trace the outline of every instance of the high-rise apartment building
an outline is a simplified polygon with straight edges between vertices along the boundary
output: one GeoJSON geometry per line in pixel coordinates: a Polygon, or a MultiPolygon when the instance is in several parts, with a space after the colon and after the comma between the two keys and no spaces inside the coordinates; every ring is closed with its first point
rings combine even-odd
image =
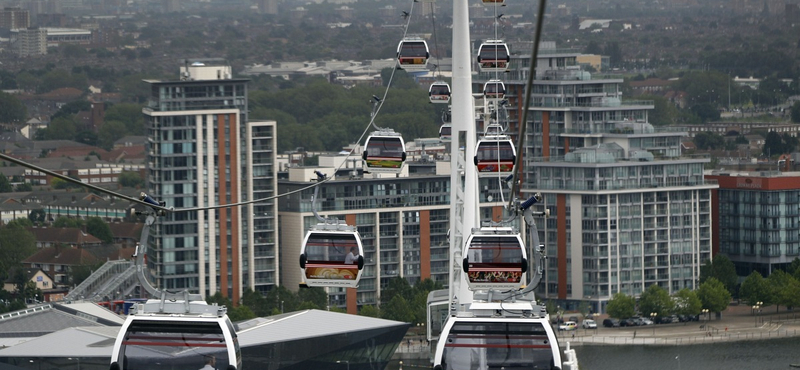
{"type": "MultiPolygon", "coordinates": [[[[617,291],[638,297],[649,285],[656,284],[672,293],[684,288],[697,289],[700,266],[712,257],[711,215],[711,194],[717,182],[704,180],[703,168],[709,158],[690,158],[681,155],[680,140],[686,132],[651,126],[648,122],[648,111],[654,109],[651,101],[629,101],[622,99],[622,77],[594,74],[581,70],[576,60],[580,52],[555,48],[555,44],[543,44],[536,62],[536,73],[527,120],[522,167],[523,193],[541,192],[545,201],[534,206],[540,210],[549,209],[551,216],[537,227],[548,256],[545,277],[537,291],[542,299],[555,300],[562,308],[576,309],[581,302],[588,302],[595,312],[605,312],[605,304],[617,291]]],[[[529,55],[512,58],[512,71],[504,75],[511,112],[510,133],[517,134],[522,113],[521,103],[529,69],[529,55]]],[[[481,73],[477,83],[495,77],[491,74],[481,73]]]]}
{"type": "Polygon", "coordinates": [[[230,65],[219,59],[184,60],[179,79],[168,81],[146,80],[152,92],[148,105],[143,110],[148,126],[148,163],[147,190],[154,198],[165,201],[168,207],[174,207],[177,211],[158,218],[150,233],[148,266],[162,289],[185,289],[207,295],[219,292],[237,302],[244,288],[265,291],[277,284],[277,258],[275,227],[276,203],[272,201],[233,207],[213,207],[272,196],[277,186],[273,168],[275,157],[275,121],[254,122],[249,120],[247,105],[247,80],[232,78],[230,65]],[[181,211],[181,209],[211,207],[198,211],[181,211]]]}
{"type": "Polygon", "coordinates": [[[7,29],[25,29],[30,27],[30,15],[28,10],[17,7],[5,7],[0,13],[0,28],[7,29]]]}
{"type": "Polygon", "coordinates": [[[43,55],[47,54],[47,31],[43,28],[27,28],[23,29],[17,29],[14,33],[16,36],[12,44],[12,48],[15,54],[21,57],[25,57],[35,55],[43,55]]]}
{"type": "Polygon", "coordinates": [[[719,189],[714,200],[717,205],[713,208],[719,213],[714,217],[715,235],[720,253],[727,255],[733,261],[738,276],[745,277],[757,270],[764,278],[777,269],[785,270],[794,259],[800,257],[800,172],[763,171],[759,172],[715,171],[707,177],[719,181],[719,189]]]}

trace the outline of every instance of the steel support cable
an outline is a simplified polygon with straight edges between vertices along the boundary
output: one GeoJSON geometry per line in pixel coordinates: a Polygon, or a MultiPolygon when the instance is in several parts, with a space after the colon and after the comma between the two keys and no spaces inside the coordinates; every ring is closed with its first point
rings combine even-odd
{"type": "Polygon", "coordinates": [[[514,195],[517,191],[517,187],[520,182],[520,176],[519,176],[522,160],[522,154],[526,128],[527,124],[527,115],[530,103],[530,99],[536,68],[535,69],[544,19],[544,13],[546,0],[540,0],[539,5],[536,31],[530,59],[530,68],[525,87],[522,115],[519,121],[519,125],[518,148],[520,148],[520,155],[517,155],[512,172],[514,176],[512,179],[511,198],[509,204],[509,208],[513,207],[513,203],[514,195]]]}

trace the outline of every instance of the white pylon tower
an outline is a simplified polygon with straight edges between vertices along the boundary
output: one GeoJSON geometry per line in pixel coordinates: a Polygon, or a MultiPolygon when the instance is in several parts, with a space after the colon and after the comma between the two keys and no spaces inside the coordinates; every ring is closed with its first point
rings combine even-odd
{"type": "Polygon", "coordinates": [[[477,143],[474,114],[474,99],[472,95],[472,82],[468,2],[464,0],[453,0],[453,35],[452,48],[453,52],[451,105],[452,117],[451,168],[451,204],[450,216],[451,224],[450,240],[451,268],[449,290],[449,314],[453,315],[456,311],[465,310],[472,301],[473,293],[468,288],[462,268],[462,254],[465,238],[472,229],[479,226],[479,214],[477,169],[465,159],[474,157],[477,143]]]}

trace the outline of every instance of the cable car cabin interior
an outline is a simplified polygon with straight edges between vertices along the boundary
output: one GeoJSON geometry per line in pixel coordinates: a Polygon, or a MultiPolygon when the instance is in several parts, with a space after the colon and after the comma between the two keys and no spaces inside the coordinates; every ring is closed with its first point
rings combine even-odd
{"type": "Polygon", "coordinates": [[[429,57],[429,50],[426,42],[421,39],[403,39],[398,47],[397,55],[400,68],[408,70],[425,70],[427,66],[427,62],[429,57]]]}
{"type": "Polygon", "coordinates": [[[367,139],[362,157],[365,162],[367,168],[372,172],[386,172],[399,173],[406,158],[404,142],[401,136],[396,136],[371,136],[367,139]]]}
{"type": "Polygon", "coordinates": [[[431,103],[449,103],[451,96],[451,91],[450,87],[447,83],[439,82],[434,82],[429,88],[429,98],[431,103]]]}
{"type": "Polygon", "coordinates": [[[343,231],[312,231],[308,232],[303,243],[300,259],[300,265],[304,270],[305,283],[310,287],[319,286],[357,287],[361,274],[364,262],[362,244],[359,236],[356,231],[349,232],[343,231]]]}
{"type": "Polygon", "coordinates": [[[237,369],[241,370],[241,354],[235,330],[227,316],[217,317],[154,315],[129,316],[121,329],[112,357],[111,370],[140,370],[163,369],[197,370],[209,364],[219,369],[233,370],[237,369]]]}
{"type": "Polygon", "coordinates": [[[509,70],[510,53],[506,44],[498,41],[496,42],[488,42],[481,45],[479,49],[477,60],[479,64],[479,67],[482,72],[504,72],[509,70]]]}
{"type": "Polygon", "coordinates": [[[500,100],[505,97],[506,90],[505,86],[503,82],[498,80],[490,80],[484,84],[483,94],[486,99],[491,99],[500,100]]]}
{"type": "Polygon", "coordinates": [[[518,289],[522,283],[522,275],[527,269],[527,260],[523,242],[517,233],[502,235],[471,235],[467,243],[467,249],[463,264],[464,271],[467,275],[468,283],[471,289],[518,289]]]}
{"type": "Polygon", "coordinates": [[[444,123],[446,124],[441,125],[439,131],[439,135],[440,141],[451,141],[452,137],[452,124],[448,123],[444,123]]]}
{"type": "Polygon", "coordinates": [[[501,139],[484,138],[478,141],[474,162],[477,167],[479,176],[484,176],[488,174],[493,174],[511,172],[513,168],[516,157],[514,146],[510,139],[505,138],[501,139]]]}
{"type": "Polygon", "coordinates": [[[560,369],[562,365],[562,358],[557,339],[550,324],[544,318],[475,318],[451,317],[446,325],[438,342],[433,365],[433,370],[469,370],[473,369],[486,370],[513,369],[560,369]]]}

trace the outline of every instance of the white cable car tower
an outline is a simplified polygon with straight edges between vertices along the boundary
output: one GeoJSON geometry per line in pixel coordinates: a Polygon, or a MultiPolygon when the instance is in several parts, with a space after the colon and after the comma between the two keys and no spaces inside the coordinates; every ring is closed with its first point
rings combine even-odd
{"type": "MultiPolygon", "coordinates": [[[[477,146],[475,112],[475,104],[472,94],[469,19],[467,0],[454,0],[453,6],[452,123],[451,164],[450,256],[452,262],[448,292],[448,313],[438,338],[432,364],[434,370],[457,370],[514,367],[562,369],[577,369],[577,359],[572,349],[562,351],[542,305],[536,302],[532,289],[538,284],[543,268],[543,251],[538,245],[538,238],[530,207],[542,198],[535,197],[513,210],[517,214],[524,210],[526,223],[532,226],[532,233],[535,267],[531,274],[534,278],[526,288],[519,290],[518,285],[477,284],[468,282],[464,263],[471,263],[464,254],[470,251],[464,243],[475,235],[485,236],[484,231],[497,228],[480,228],[477,166],[465,159],[474,157],[477,146]]],[[[512,175],[510,181],[516,182],[512,175]]]]}

